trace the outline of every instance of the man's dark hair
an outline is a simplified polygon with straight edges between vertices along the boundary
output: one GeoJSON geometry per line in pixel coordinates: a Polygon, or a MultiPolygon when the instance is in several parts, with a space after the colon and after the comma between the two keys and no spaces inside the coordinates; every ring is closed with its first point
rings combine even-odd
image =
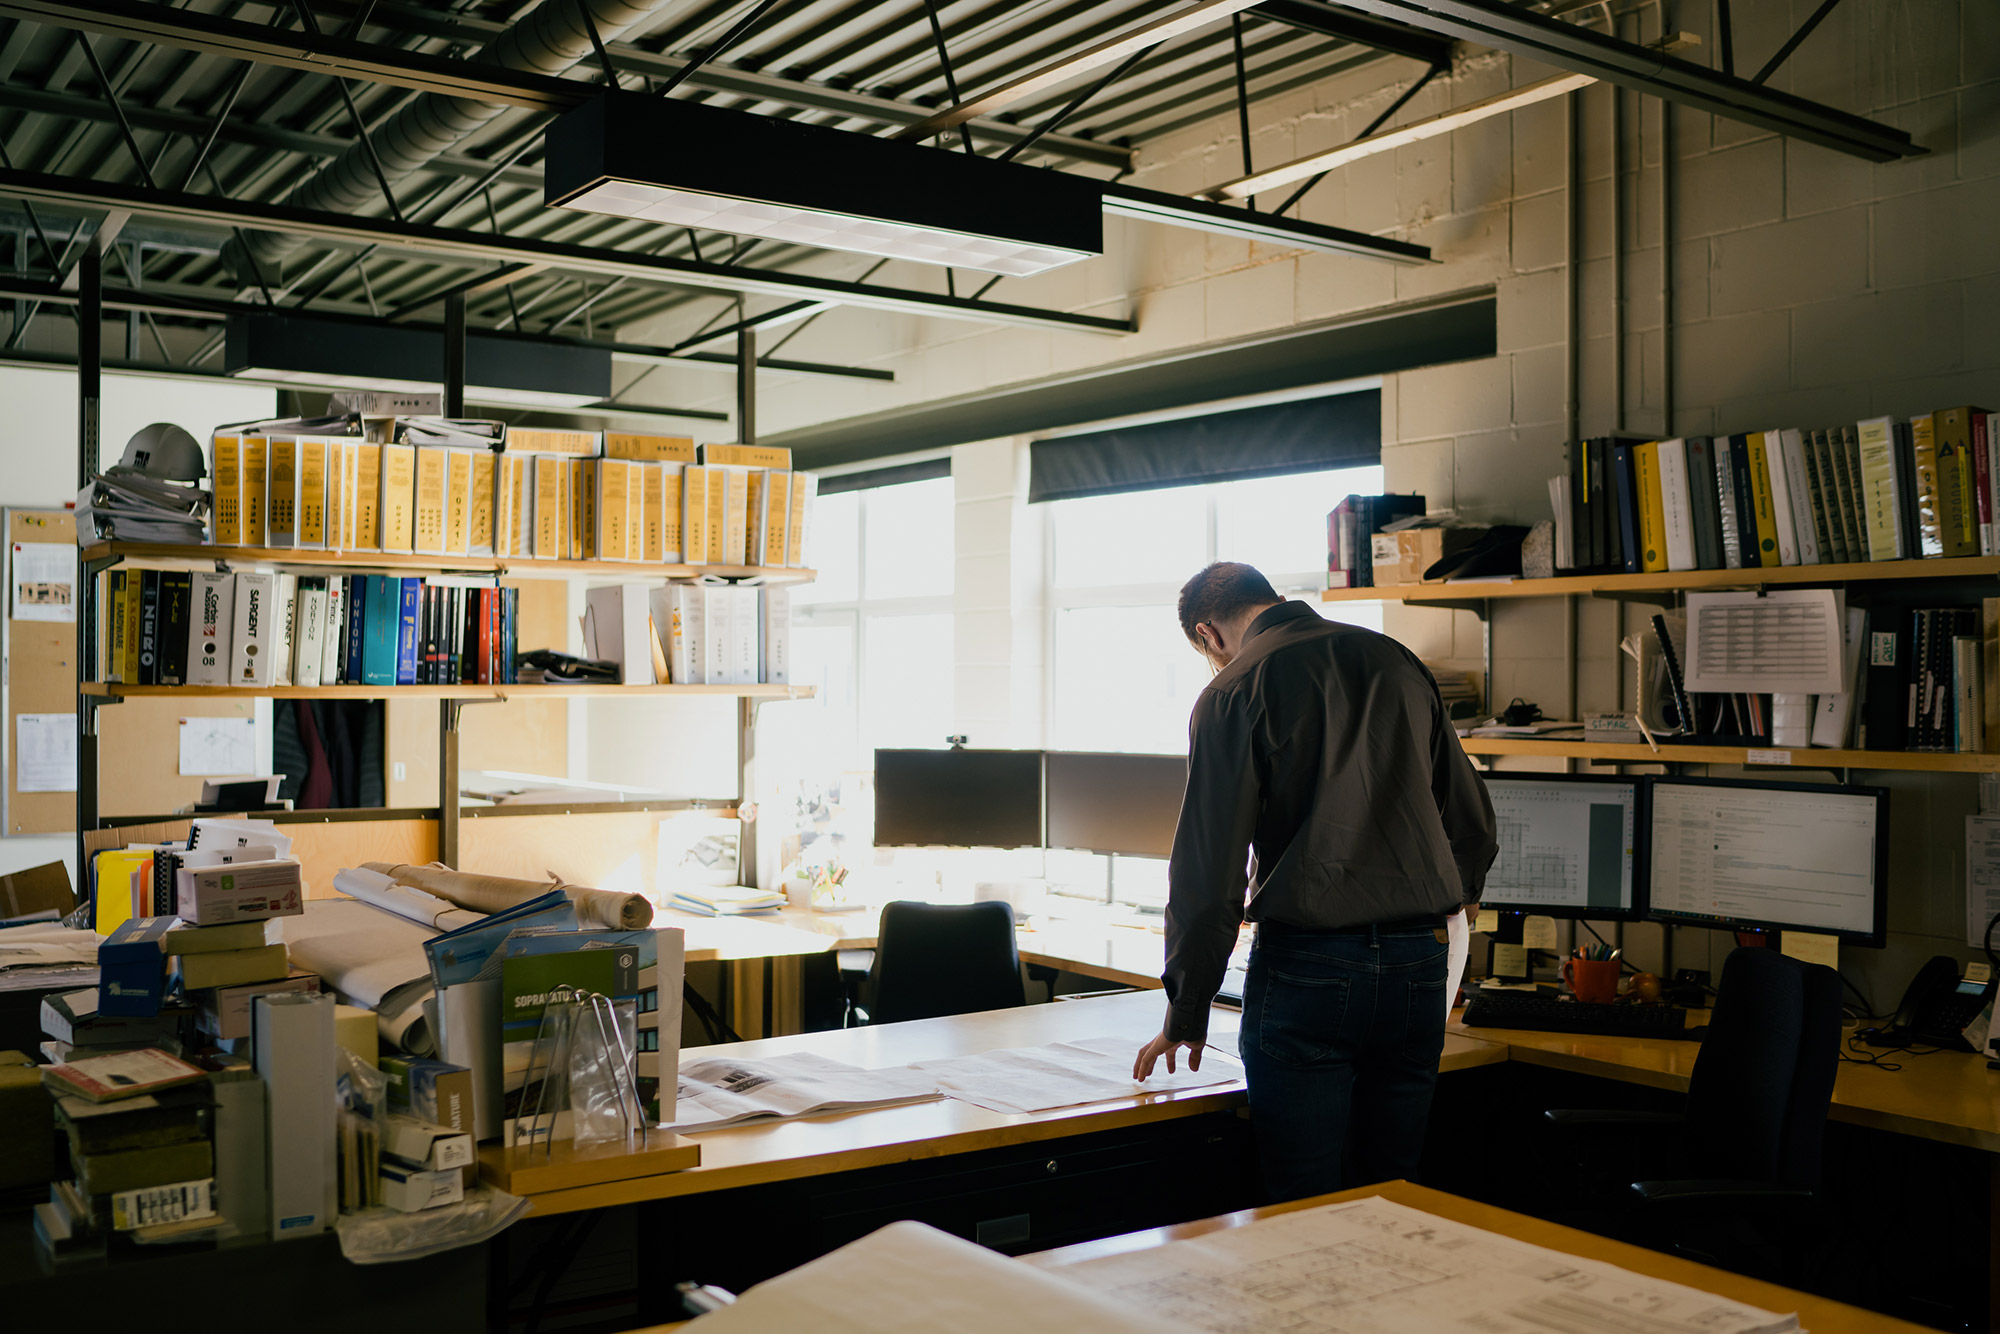
{"type": "Polygon", "coordinates": [[[1200,648],[1195,626],[1205,623],[1213,625],[1229,620],[1243,610],[1271,605],[1282,600],[1262,573],[1250,565],[1236,562],[1215,562],[1197,573],[1180,590],[1178,609],[1180,624],[1187,639],[1200,648]]]}

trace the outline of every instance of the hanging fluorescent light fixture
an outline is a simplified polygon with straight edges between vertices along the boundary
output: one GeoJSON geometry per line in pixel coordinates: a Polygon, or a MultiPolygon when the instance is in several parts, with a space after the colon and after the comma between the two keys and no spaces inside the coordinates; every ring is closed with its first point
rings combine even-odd
{"type": "Polygon", "coordinates": [[[1097,181],[936,148],[628,91],[609,91],[555,120],[545,138],[545,199],[550,206],[1010,275],[1032,274],[1103,253],[1102,215],[1097,181]]]}
{"type": "MultiPolygon", "coordinates": [[[[225,330],[224,370],[230,377],[329,388],[436,391],[444,373],[444,337],[439,329],[328,316],[273,312],[230,315],[225,330]]],[[[466,338],[466,395],[484,404],[560,409],[585,407],[608,397],[612,391],[611,353],[607,349],[580,347],[559,340],[471,333],[466,338]]]]}

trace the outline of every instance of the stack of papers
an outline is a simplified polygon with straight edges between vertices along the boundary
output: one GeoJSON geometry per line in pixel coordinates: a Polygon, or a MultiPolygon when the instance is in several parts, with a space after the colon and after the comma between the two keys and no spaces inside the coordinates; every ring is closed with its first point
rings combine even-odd
{"type": "Polygon", "coordinates": [[[1580,722],[1544,719],[1532,723],[1512,726],[1493,721],[1462,731],[1461,735],[1476,737],[1533,737],[1572,732],[1580,735],[1584,729],[1580,722]]]}
{"type": "Polygon", "coordinates": [[[726,916],[773,913],[785,906],[786,900],[782,893],[738,886],[678,889],[674,892],[670,906],[676,910],[706,916],[726,916]]]}
{"type": "Polygon", "coordinates": [[[96,474],[79,494],[76,507],[77,530],[81,539],[194,544],[203,542],[210,492],[199,488],[122,470],[112,473],[96,474]]]}
{"type": "Polygon", "coordinates": [[[674,1124],[666,1128],[679,1134],[710,1130],[751,1120],[801,1116],[814,1113],[866,1109],[934,1099],[939,1095],[933,1078],[909,1067],[868,1070],[807,1053],[792,1053],[755,1060],[714,1058],[694,1062],[680,1069],[674,1124]]]}
{"type": "Polygon", "coordinates": [[[1165,1091],[1204,1087],[1242,1079],[1242,1066],[1212,1047],[1204,1050],[1201,1071],[1191,1070],[1184,1063],[1177,1073],[1169,1073],[1162,1062],[1143,1084],[1129,1077],[1138,1048],[1128,1037],[1101,1037],[1026,1049],[1003,1049],[976,1055],[921,1062],[912,1067],[932,1077],[943,1094],[992,1110],[1007,1113],[1028,1113],[1165,1091]]]}
{"type": "Polygon", "coordinates": [[[454,419],[439,417],[398,417],[395,428],[396,440],[405,444],[495,447],[504,439],[505,423],[496,420],[484,419],[454,419]]]}

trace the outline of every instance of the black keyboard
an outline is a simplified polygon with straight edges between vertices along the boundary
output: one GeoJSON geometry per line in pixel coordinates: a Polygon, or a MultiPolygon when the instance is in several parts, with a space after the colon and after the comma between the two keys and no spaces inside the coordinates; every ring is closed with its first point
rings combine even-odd
{"type": "Polygon", "coordinates": [[[1539,994],[1473,991],[1465,1007],[1463,1021],[1466,1026],[1585,1034],[1595,1036],[1698,1040],[1704,1030],[1686,1028],[1686,1012],[1678,1007],[1588,1004],[1539,994]]]}

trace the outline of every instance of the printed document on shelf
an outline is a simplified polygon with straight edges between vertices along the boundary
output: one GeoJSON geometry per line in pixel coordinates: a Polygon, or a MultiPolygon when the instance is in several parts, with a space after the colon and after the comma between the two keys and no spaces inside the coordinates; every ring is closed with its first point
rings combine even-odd
{"type": "Polygon", "coordinates": [[[676,1094],[675,1122],[665,1128],[676,1133],[693,1133],[762,1118],[782,1118],[896,1105],[934,1099],[939,1095],[934,1079],[907,1067],[869,1070],[803,1052],[753,1059],[722,1057],[700,1059],[681,1066],[676,1094]]]}
{"type": "Polygon", "coordinates": [[[1376,1334],[1384,1330],[1474,1329],[1491,1334],[1779,1334],[1800,1329],[1797,1317],[1760,1310],[1702,1291],[1519,1241],[1377,1197],[1281,1215],[1184,1241],[1065,1266],[1059,1273],[1128,1308],[1218,1334],[1258,1334],[1271,1329],[1311,1330],[1318,1334],[1376,1334]]]}
{"type": "Polygon", "coordinates": [[[1129,1037],[1099,1037],[1032,1048],[1008,1049],[918,1063],[913,1067],[933,1077],[945,1095],[1003,1113],[1027,1113],[1133,1097],[1143,1094],[1210,1086],[1242,1079],[1242,1065],[1211,1047],[1204,1050],[1201,1070],[1193,1070],[1181,1059],[1179,1071],[1169,1074],[1163,1060],[1143,1083],[1130,1079],[1136,1048],[1129,1037]]]}
{"type": "Polygon", "coordinates": [[[1833,694],[1843,690],[1843,639],[1844,601],[1841,593],[1824,588],[1753,592],[1688,593],[1684,689],[1694,693],[1762,693],[1833,694]]]}
{"type": "MultiPolygon", "coordinates": [[[[2000,815],[1971,815],[1966,817],[1966,939],[1969,946],[1985,945],[1987,925],[2000,910],[2000,815]]],[[[1996,928],[1996,937],[2000,937],[2000,928],[1996,928]]]]}

